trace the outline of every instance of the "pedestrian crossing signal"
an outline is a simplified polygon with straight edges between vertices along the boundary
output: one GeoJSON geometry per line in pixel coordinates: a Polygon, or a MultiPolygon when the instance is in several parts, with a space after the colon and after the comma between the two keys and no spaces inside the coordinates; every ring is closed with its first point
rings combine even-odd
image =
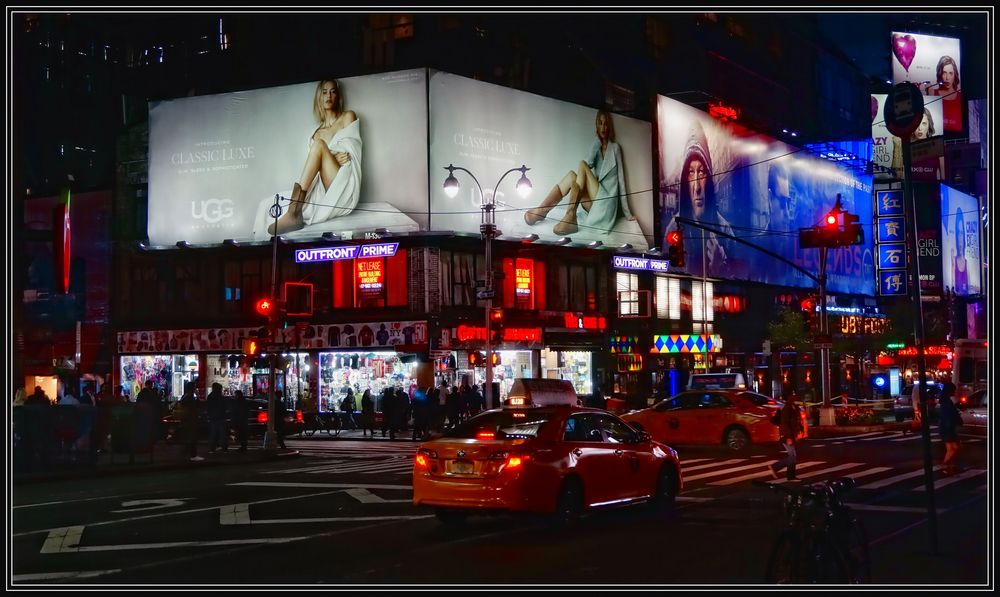
{"type": "Polygon", "coordinates": [[[251,339],[245,339],[243,342],[243,352],[248,356],[254,357],[258,355],[260,351],[260,345],[257,339],[251,339]]]}

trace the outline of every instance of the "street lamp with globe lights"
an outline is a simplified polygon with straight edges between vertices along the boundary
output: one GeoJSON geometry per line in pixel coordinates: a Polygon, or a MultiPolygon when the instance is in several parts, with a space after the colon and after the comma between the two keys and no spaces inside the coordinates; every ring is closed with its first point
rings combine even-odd
{"type": "Polygon", "coordinates": [[[522,174],[516,185],[516,190],[521,197],[528,197],[533,186],[525,173],[530,169],[524,165],[509,170],[502,174],[496,184],[493,192],[489,198],[485,196],[481,185],[473,173],[464,167],[449,164],[446,168],[449,173],[443,184],[445,194],[452,199],[458,194],[460,187],[459,180],[453,175],[457,169],[468,174],[476,184],[480,192],[482,215],[480,230],[485,242],[486,273],[485,289],[477,293],[477,298],[486,300],[485,312],[486,374],[484,396],[488,408],[493,408],[492,388],[493,378],[491,324],[490,315],[495,292],[493,288],[494,276],[492,265],[492,240],[499,235],[495,225],[495,197],[501,183],[508,174],[518,171],[522,174]]]}

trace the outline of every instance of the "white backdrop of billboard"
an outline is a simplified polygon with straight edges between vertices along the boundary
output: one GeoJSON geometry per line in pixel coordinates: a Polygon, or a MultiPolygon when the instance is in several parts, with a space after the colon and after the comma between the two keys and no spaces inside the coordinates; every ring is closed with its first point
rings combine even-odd
{"type": "MultiPolygon", "coordinates": [[[[432,72],[430,80],[430,188],[433,229],[478,232],[481,219],[479,190],[465,172],[455,171],[462,190],[452,199],[442,191],[449,163],[472,171],[487,195],[491,193],[503,172],[525,164],[534,190],[524,199],[514,189],[520,173],[509,174],[497,192],[496,224],[505,236],[522,236],[534,233],[546,240],[568,235],[576,242],[599,240],[606,245],[630,244],[638,250],[648,249],[653,233],[651,123],[614,114],[612,118],[614,133],[623,158],[628,206],[635,220],[627,220],[621,207],[607,210],[606,218],[588,217],[578,208],[578,231],[561,235],[554,230],[566,214],[569,198],[565,197],[541,220],[530,226],[525,220],[525,211],[539,206],[546,197],[570,171],[577,171],[594,144],[597,110],[446,73],[432,72]]],[[[617,197],[597,200],[618,203],[617,197]]]]}
{"type": "MultiPolygon", "coordinates": [[[[894,178],[902,178],[903,161],[901,140],[888,131],[882,113],[887,94],[872,94],[872,117],[873,161],[876,165],[892,169],[895,174],[877,173],[874,179],[883,180],[894,178]]],[[[943,103],[936,98],[924,96],[924,109],[929,120],[929,126],[927,137],[943,136],[943,103]]],[[[920,180],[944,180],[943,158],[932,158],[927,160],[915,161],[912,165],[914,178],[920,180]]],[[[920,140],[915,131],[911,138],[912,143],[920,140]]]]}
{"type": "Polygon", "coordinates": [[[894,84],[910,82],[918,86],[926,96],[936,96],[925,98],[925,104],[944,104],[944,117],[941,122],[941,131],[962,132],[961,56],[960,39],[894,31],[891,38],[892,50],[892,78],[894,84]],[[954,92],[940,89],[937,71],[939,64],[948,59],[954,62],[958,84],[954,92]]]}
{"type": "Polygon", "coordinates": [[[979,199],[942,184],[940,187],[941,209],[942,282],[945,287],[960,296],[976,295],[982,292],[981,277],[979,199]]]}
{"type": "MultiPolygon", "coordinates": [[[[304,165],[309,147],[309,140],[318,125],[312,110],[317,81],[307,83],[150,103],[148,232],[151,245],[171,245],[183,239],[191,243],[219,243],[228,238],[244,241],[269,240],[267,209],[277,194],[287,198],[304,165]]],[[[314,238],[328,231],[339,233],[383,227],[397,233],[428,228],[426,152],[426,70],[418,69],[340,79],[345,109],[357,113],[361,140],[361,186],[357,206],[348,214],[313,223],[300,230],[283,235],[289,239],[314,238]]]]}

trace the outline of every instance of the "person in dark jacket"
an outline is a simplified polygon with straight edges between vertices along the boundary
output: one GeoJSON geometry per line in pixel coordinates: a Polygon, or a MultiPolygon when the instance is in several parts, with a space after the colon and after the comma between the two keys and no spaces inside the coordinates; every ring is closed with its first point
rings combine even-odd
{"type": "Polygon", "coordinates": [[[212,453],[218,450],[228,451],[227,405],[226,400],[222,393],[222,385],[218,383],[212,383],[212,390],[206,398],[206,406],[209,423],[209,448],[212,453]]]}
{"type": "Polygon", "coordinates": [[[418,389],[414,394],[413,401],[411,406],[413,414],[413,421],[412,440],[424,439],[428,434],[431,415],[436,405],[432,405],[432,399],[429,392],[432,388],[427,390],[423,389],[418,389]]]}
{"type": "Polygon", "coordinates": [[[796,479],[795,471],[797,456],[796,449],[797,441],[802,430],[800,410],[797,404],[797,397],[793,390],[785,395],[785,403],[781,409],[780,438],[781,443],[786,452],[785,456],[773,465],[769,465],[769,470],[772,477],[777,479],[781,470],[787,468],[786,477],[789,481],[796,479]]]}
{"type": "Polygon", "coordinates": [[[195,462],[204,460],[203,457],[198,456],[197,452],[198,430],[198,414],[200,409],[200,405],[195,395],[193,386],[189,382],[186,386],[183,394],[177,406],[180,411],[179,418],[184,440],[185,450],[190,460],[195,462]]]}
{"type": "Polygon", "coordinates": [[[285,449],[286,447],[284,440],[285,436],[285,417],[287,413],[287,409],[285,405],[284,398],[280,391],[275,391],[275,422],[274,426],[275,430],[275,440],[280,448],[285,449]]]}
{"type": "Polygon", "coordinates": [[[381,427],[382,437],[386,437],[388,433],[389,439],[395,439],[397,408],[396,404],[395,393],[392,387],[386,387],[383,392],[382,402],[383,418],[381,427]]]}
{"type": "Polygon", "coordinates": [[[240,445],[238,451],[244,452],[247,450],[248,438],[248,426],[249,406],[242,391],[238,389],[234,391],[234,397],[231,403],[231,417],[232,425],[236,432],[236,438],[240,445]]]}
{"type": "Polygon", "coordinates": [[[343,414],[344,429],[357,429],[357,424],[354,418],[354,412],[357,407],[353,390],[352,388],[348,388],[346,396],[342,399],[341,406],[341,410],[343,414]]]}
{"type": "Polygon", "coordinates": [[[952,399],[957,389],[952,382],[948,381],[942,384],[942,391],[938,400],[939,408],[938,431],[945,448],[945,454],[942,461],[942,475],[952,475],[958,471],[955,462],[961,446],[958,436],[957,427],[962,424],[960,414],[952,399]]]}
{"type": "Polygon", "coordinates": [[[370,432],[370,438],[375,438],[375,402],[371,395],[370,389],[366,389],[363,394],[361,401],[361,425],[363,432],[363,438],[370,432]]]}
{"type": "Polygon", "coordinates": [[[133,419],[133,438],[138,451],[147,451],[159,436],[159,424],[162,417],[160,410],[160,403],[159,396],[153,386],[153,380],[149,379],[145,383],[143,389],[137,393],[133,419]]]}

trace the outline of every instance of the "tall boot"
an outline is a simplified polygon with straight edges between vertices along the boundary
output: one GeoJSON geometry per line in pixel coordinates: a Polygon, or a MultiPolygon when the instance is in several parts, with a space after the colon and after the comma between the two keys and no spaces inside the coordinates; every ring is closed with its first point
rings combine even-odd
{"type": "Polygon", "coordinates": [[[290,204],[287,212],[278,218],[277,222],[273,223],[268,226],[268,234],[273,235],[279,235],[298,230],[304,227],[304,220],[302,216],[305,200],[305,192],[297,181],[293,187],[290,200],[290,204]]]}
{"type": "Polygon", "coordinates": [[[535,208],[527,210],[524,215],[525,222],[529,225],[533,225],[545,218],[549,211],[561,200],[563,195],[558,186],[556,184],[540,205],[535,208]]]}

